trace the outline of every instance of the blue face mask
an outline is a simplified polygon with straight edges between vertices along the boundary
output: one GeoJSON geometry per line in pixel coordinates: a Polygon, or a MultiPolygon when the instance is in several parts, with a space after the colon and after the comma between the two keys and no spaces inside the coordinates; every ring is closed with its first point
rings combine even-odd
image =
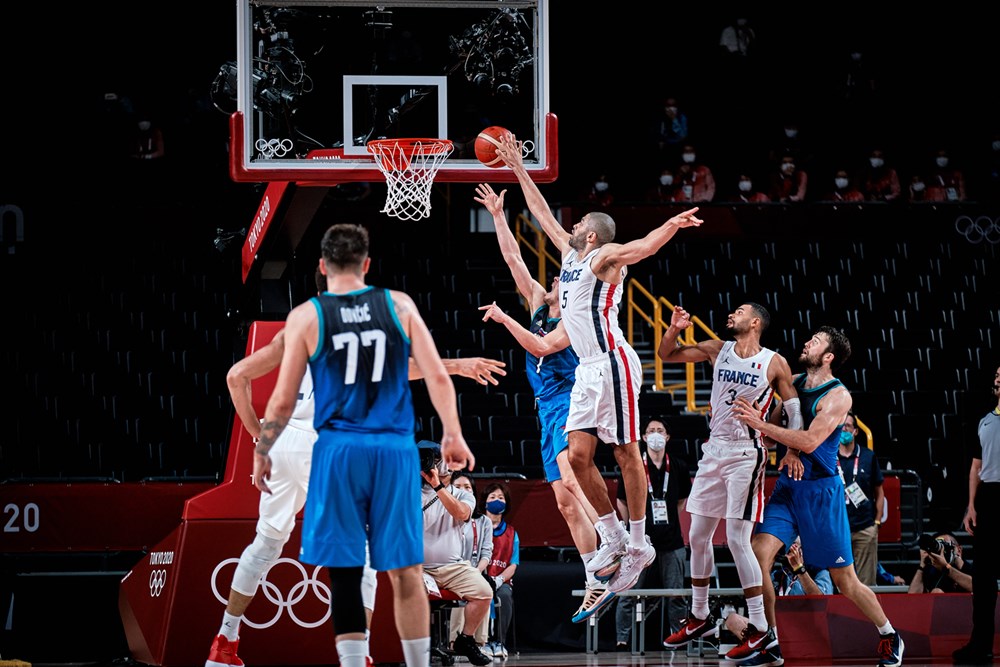
{"type": "Polygon", "coordinates": [[[486,510],[492,514],[500,515],[505,512],[506,507],[506,503],[502,500],[492,500],[486,503],[486,510]]]}
{"type": "Polygon", "coordinates": [[[850,432],[842,430],[840,436],[840,444],[846,446],[851,444],[853,440],[853,436],[850,432]]]}

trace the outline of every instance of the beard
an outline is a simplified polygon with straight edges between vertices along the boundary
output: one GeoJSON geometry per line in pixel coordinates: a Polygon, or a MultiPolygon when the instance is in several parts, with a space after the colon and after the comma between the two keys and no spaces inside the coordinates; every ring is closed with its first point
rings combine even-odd
{"type": "Polygon", "coordinates": [[[585,235],[576,234],[576,235],[571,236],[568,242],[571,248],[578,251],[582,251],[585,247],[585,235]]]}

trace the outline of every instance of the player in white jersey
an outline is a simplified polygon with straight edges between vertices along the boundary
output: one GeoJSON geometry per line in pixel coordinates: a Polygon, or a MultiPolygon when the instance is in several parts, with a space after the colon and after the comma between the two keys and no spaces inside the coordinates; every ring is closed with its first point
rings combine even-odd
{"type": "Polygon", "coordinates": [[[637,355],[625,339],[618,324],[618,307],[628,266],[653,255],[682,228],[702,225],[696,207],[674,216],[642,238],[624,244],[614,243],[615,223],[606,213],[589,212],[568,233],[556,220],[543,196],[524,168],[520,142],[510,132],[502,138],[497,153],[517,177],[529,209],[561,254],[560,305],[570,343],[579,359],[567,423],[570,462],[582,490],[600,517],[596,526],[603,539],[596,556],[585,567],[600,580],[608,580],[608,590],[617,593],[633,587],[643,569],[652,563],[656,553],[645,534],[646,479],[638,444],[640,438],[638,404],[643,373],[637,355]],[[626,488],[631,527],[627,533],[610,500],[606,484],[593,460],[599,442],[612,445],[626,488]]]}
{"type": "MultiPolygon", "coordinates": [[[[690,316],[682,307],[675,308],[657,353],[663,361],[687,363],[708,361],[713,365],[712,378],[710,437],[703,450],[687,504],[691,517],[689,536],[691,548],[692,603],[691,614],[679,630],[663,640],[667,648],[678,648],[699,637],[718,634],[718,630],[708,606],[709,581],[714,567],[713,535],[721,519],[725,519],[727,539],[745,596],[751,625],[757,628],[766,628],[761,569],[751,546],[752,531],[763,518],[765,469],[768,453],[760,433],[738,421],[733,412],[733,403],[741,396],[756,406],[766,420],[778,406],[775,391],[781,398],[791,429],[802,425],[798,399],[788,361],[781,355],[760,345],[760,338],[770,323],[770,315],[764,307],[755,303],[743,303],[726,320],[735,340],[726,342],[710,339],[690,345],[681,344],[677,336],[691,325],[690,316]]],[[[783,460],[780,467],[790,466],[790,474],[800,475],[802,465],[795,454],[783,460]]]]}

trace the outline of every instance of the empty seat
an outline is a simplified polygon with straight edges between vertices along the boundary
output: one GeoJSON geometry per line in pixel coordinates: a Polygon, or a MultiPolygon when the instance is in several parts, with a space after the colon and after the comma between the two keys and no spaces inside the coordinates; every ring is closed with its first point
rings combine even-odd
{"type": "Polygon", "coordinates": [[[490,415],[488,419],[488,438],[493,439],[504,439],[517,440],[538,438],[540,433],[540,423],[537,416],[501,415],[490,415]]]}
{"type": "Polygon", "coordinates": [[[470,389],[458,393],[458,409],[461,416],[470,416],[474,415],[483,418],[492,415],[514,415],[514,411],[507,394],[500,392],[488,393],[475,389],[470,389]]]}

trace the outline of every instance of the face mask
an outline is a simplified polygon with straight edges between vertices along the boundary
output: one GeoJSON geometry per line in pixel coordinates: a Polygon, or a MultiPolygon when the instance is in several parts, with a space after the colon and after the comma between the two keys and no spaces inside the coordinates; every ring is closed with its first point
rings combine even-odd
{"type": "Polygon", "coordinates": [[[646,435],[646,442],[649,449],[653,451],[662,451],[666,445],[666,439],[665,435],[658,433],[651,433],[646,435]]]}
{"type": "Polygon", "coordinates": [[[671,114],[676,114],[678,110],[679,109],[675,106],[668,106],[667,108],[666,106],[666,111],[671,114]]]}
{"type": "Polygon", "coordinates": [[[873,168],[878,168],[884,165],[884,161],[882,158],[872,157],[874,158],[870,158],[870,163],[873,168]]]}
{"type": "Polygon", "coordinates": [[[741,180],[738,185],[740,191],[744,192],[748,192],[752,190],[752,181],[746,180],[741,180]]]}
{"type": "Polygon", "coordinates": [[[786,128],[784,131],[786,137],[789,138],[795,138],[797,135],[798,131],[795,129],[786,128]]]}
{"type": "Polygon", "coordinates": [[[603,192],[608,190],[609,184],[605,181],[599,181],[595,183],[594,187],[597,192],[603,192]]]}
{"type": "Polygon", "coordinates": [[[782,172],[788,173],[792,172],[795,168],[795,163],[782,163],[781,168],[782,172]]]}
{"type": "Polygon", "coordinates": [[[695,153],[689,152],[684,152],[682,156],[683,161],[687,163],[693,163],[696,157],[695,153]]]}
{"type": "Polygon", "coordinates": [[[936,161],[937,166],[943,168],[947,166],[949,161],[948,157],[937,157],[935,161],[936,161]]]}
{"type": "Polygon", "coordinates": [[[995,151],[1000,151],[1000,140],[998,140],[992,142],[992,149],[995,151]]]}
{"type": "Polygon", "coordinates": [[[665,186],[673,184],[673,175],[660,175],[660,183],[665,186]]]}
{"type": "Polygon", "coordinates": [[[845,446],[850,445],[853,441],[853,436],[850,432],[842,430],[840,436],[840,444],[845,446]]]}
{"type": "Polygon", "coordinates": [[[506,507],[506,503],[502,500],[493,500],[486,503],[486,510],[492,514],[500,515],[505,512],[506,507]]]}
{"type": "Polygon", "coordinates": [[[835,184],[838,189],[842,189],[847,187],[848,183],[848,178],[839,177],[835,179],[835,184]]]}
{"type": "Polygon", "coordinates": [[[922,192],[925,188],[925,184],[920,181],[912,183],[911,187],[914,192],[922,192]]]}

